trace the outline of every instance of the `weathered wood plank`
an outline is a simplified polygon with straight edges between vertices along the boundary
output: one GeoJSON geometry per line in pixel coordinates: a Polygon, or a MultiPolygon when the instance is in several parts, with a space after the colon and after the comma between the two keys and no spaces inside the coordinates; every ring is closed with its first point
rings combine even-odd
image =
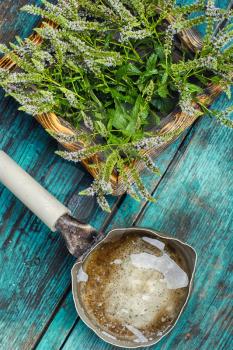
{"type": "MultiPolygon", "coordinates": [[[[0,261],[1,267],[0,286],[1,302],[0,313],[0,348],[5,350],[20,349],[31,349],[48,322],[70,283],[70,269],[74,260],[68,253],[61,238],[57,235],[52,233],[4,188],[0,185],[0,261]]],[[[53,154],[57,145],[33,118],[17,111],[17,104],[10,98],[5,99],[1,90],[0,97],[0,147],[12,156],[15,160],[58,198],[71,208],[76,215],[88,221],[94,222],[98,229],[106,219],[106,215],[98,207],[95,200],[77,195],[79,191],[90,184],[91,179],[82,167],[66,162],[53,154]]],[[[25,15],[20,14],[14,28],[10,26],[8,32],[2,32],[2,39],[12,40],[15,33],[28,35],[36,19],[26,21],[25,15]],[[26,29],[23,23],[27,23],[26,29]]],[[[12,18],[16,18],[16,14],[19,4],[8,0],[8,9],[11,5],[12,18]]],[[[0,13],[1,19],[5,14],[7,10],[0,13]]],[[[111,199],[111,204],[114,205],[115,199],[111,199]]]]}
{"type": "Polygon", "coordinates": [[[29,3],[38,5],[41,4],[41,0],[20,0],[16,1],[12,0],[1,0],[0,3],[0,43],[8,43],[9,41],[13,41],[15,36],[19,34],[22,38],[26,38],[30,34],[32,29],[38,21],[38,18],[34,17],[22,12],[20,12],[20,8],[26,4],[30,4],[29,3]]]}
{"type": "MultiPolygon", "coordinates": [[[[67,205],[75,212],[76,216],[83,219],[83,220],[90,221],[91,216],[93,216],[92,222],[98,227],[98,220],[95,219],[99,214],[99,210],[96,205],[92,198],[78,196],[77,192],[87,186],[90,181],[89,176],[84,181],[83,176],[83,171],[81,177],[82,177],[81,182],[76,184],[76,189],[78,185],[78,190],[74,191],[74,189],[70,186],[69,182],[66,183],[67,195],[67,205]]],[[[25,122],[25,115],[20,114],[20,119],[15,112],[16,106],[11,99],[7,99],[2,102],[4,105],[10,116],[13,112],[15,116],[11,119],[8,118],[8,124],[5,124],[6,117],[4,117],[4,127],[1,131],[2,135],[2,142],[6,141],[8,146],[9,142],[14,147],[12,135],[14,135],[14,141],[17,137],[17,145],[15,142],[15,147],[22,147],[22,143],[19,137],[15,133],[15,131],[12,132],[9,128],[15,121],[16,117],[20,121],[19,124],[15,124],[15,128],[22,133],[22,128],[25,128],[25,133],[27,132],[28,126],[25,122]]],[[[41,133],[38,137],[45,145],[49,142],[53,147],[46,145],[49,147],[51,147],[51,153],[56,149],[56,144],[50,139],[46,135],[42,141],[41,138],[41,134],[45,134],[43,132],[41,129],[32,118],[27,116],[32,124],[29,128],[40,128],[41,133]]],[[[27,346],[34,344],[37,340],[38,335],[41,332],[43,332],[43,327],[46,328],[47,326],[47,322],[50,318],[48,314],[48,317],[44,321],[42,327],[37,329],[38,334],[35,331],[33,334],[33,339],[28,339],[27,346]]],[[[25,153],[21,156],[23,163],[20,164],[28,170],[32,170],[32,161],[30,164],[30,168],[27,168],[30,156],[27,149],[25,149],[25,153]]],[[[36,135],[35,133],[31,134],[30,133],[23,135],[23,139],[30,141],[30,147],[35,147],[34,143],[36,135]]],[[[170,161],[171,155],[172,157],[172,152],[168,152],[165,156],[166,162],[170,161]]],[[[7,36],[6,42],[13,39],[13,34],[9,35],[6,32],[7,36]]],[[[44,159],[41,168],[44,166],[47,167],[47,159],[44,159]]],[[[53,171],[57,171],[52,168],[50,170],[51,174],[52,182],[54,181],[53,176],[53,171]]],[[[100,226],[105,218],[105,214],[100,217],[100,226]]],[[[27,334],[27,325],[23,329],[26,340],[27,334]]],[[[64,331],[64,336],[61,331],[60,334],[62,342],[67,331],[64,331]]],[[[53,184],[50,182],[47,187],[48,188],[53,190],[53,184]]],[[[69,271],[70,265],[67,264],[67,271],[66,273],[69,278],[69,271]]],[[[172,151],[175,151],[180,141],[178,141],[176,145],[175,144],[172,151]]],[[[54,193],[59,196],[59,191],[56,191],[54,186],[54,193]]],[[[77,172],[73,175],[75,180],[78,177],[77,172]]],[[[65,321],[66,328],[68,324],[64,318],[63,320],[63,325],[65,321]]],[[[61,181],[66,181],[64,174],[61,181]]],[[[15,155],[15,149],[13,149],[11,153],[15,155]]],[[[40,154],[40,161],[44,155],[40,154]]],[[[17,33],[18,27],[14,32],[14,34],[17,33]]],[[[65,174],[71,174],[69,170],[65,174]]],[[[31,31],[28,29],[27,36],[31,31]]],[[[60,166],[60,162],[57,167],[59,170],[60,166]]],[[[58,300],[56,300],[55,307],[58,303],[58,300]]],[[[148,178],[148,183],[150,183],[150,178],[148,178]]],[[[72,320],[72,316],[70,314],[70,320],[72,320]]],[[[22,346],[19,342],[17,346],[22,346]]],[[[11,195],[8,201],[12,199],[11,195]]],[[[42,243],[41,250],[44,243],[43,241],[42,243]]],[[[7,149],[11,150],[10,149],[7,145],[7,149]]],[[[54,342],[54,336],[52,336],[53,340],[54,342]]],[[[43,181],[44,177],[40,180],[43,181]]],[[[20,334],[16,336],[20,337],[20,334]]],[[[56,185],[59,186],[58,182],[56,185]]],[[[40,229],[39,225],[38,232],[40,229]]],[[[114,201],[112,198],[112,203],[114,201]]],[[[39,276],[38,280],[41,278],[39,276]]],[[[66,264],[66,261],[63,263],[66,264]]],[[[30,338],[32,337],[30,334],[30,338]]],[[[18,160],[17,158],[14,159],[18,160]]],[[[76,313],[75,318],[76,320],[76,313]]]]}
{"type": "MultiPolygon", "coordinates": [[[[142,206],[136,203],[132,199],[128,198],[122,203],[117,214],[116,218],[110,226],[110,227],[114,227],[115,225],[126,226],[130,225],[136,218],[139,212],[142,208],[142,206]],[[127,216],[125,214],[126,212],[127,216]]],[[[65,328],[65,324],[62,320],[62,315],[59,311],[55,317],[47,331],[45,335],[42,339],[37,349],[41,350],[46,348],[49,343],[55,349],[60,348],[61,342],[65,339],[60,332],[58,337],[54,338],[54,333],[56,333],[56,327],[62,324],[68,333],[68,329],[65,328]]],[[[83,347],[88,349],[91,348],[96,348],[96,341],[92,344],[88,344],[88,338],[85,342],[85,333],[82,337],[82,327],[80,330],[79,325],[77,327],[79,330],[78,334],[76,334],[79,340],[78,344],[84,344],[83,347]]],[[[71,293],[68,294],[67,300],[68,304],[73,302],[72,301],[71,293]]],[[[147,183],[154,181],[149,177],[147,183]]],[[[159,165],[163,167],[163,161],[159,165]]],[[[71,348],[72,348],[73,343],[70,344],[71,348]]],[[[221,5],[226,5],[221,2],[221,5]]],[[[76,322],[74,318],[74,323],[76,322]]],[[[157,184],[157,181],[154,182],[157,184]]],[[[86,328],[84,325],[84,329],[86,328]]],[[[73,311],[72,316],[73,318],[73,311]]],[[[63,313],[63,307],[62,310],[63,313]]],[[[65,316],[68,317],[68,315],[65,316]]]]}
{"type": "MultiPolygon", "coordinates": [[[[158,204],[149,204],[146,209],[136,223],[138,226],[154,228],[168,233],[186,241],[195,247],[199,256],[193,293],[189,304],[174,331],[153,349],[208,349],[212,346],[216,349],[224,349],[227,344],[232,349],[233,341],[231,332],[232,324],[232,318],[230,314],[233,305],[231,295],[233,280],[231,271],[233,262],[231,252],[233,248],[232,234],[233,230],[233,182],[232,175],[233,153],[233,132],[206,118],[200,121],[192,130],[193,135],[191,143],[185,141],[157,189],[154,196],[158,198],[158,204]]],[[[75,348],[82,350],[100,349],[111,350],[116,349],[100,340],[80,320],[72,331],[62,349],[67,350],[75,348]]],[[[128,209],[132,204],[127,197],[109,225],[115,227],[128,220],[128,209]]],[[[229,103],[222,97],[216,104],[220,107],[229,103]]]]}
{"type": "MultiPolygon", "coordinates": [[[[19,349],[31,349],[38,340],[39,335],[49,327],[38,346],[39,350],[48,349],[59,349],[75,325],[74,329],[64,347],[66,349],[114,349],[100,341],[80,321],[75,327],[76,317],[70,293],[65,298],[64,293],[69,287],[69,271],[73,259],[67,255],[62,241],[54,234],[50,234],[46,228],[20,205],[7,191],[0,188],[2,210],[0,230],[6,244],[1,248],[4,252],[1,264],[4,268],[1,285],[4,290],[3,308],[4,318],[1,317],[1,346],[4,350],[19,349]],[[64,303],[60,302],[64,296],[64,303]]],[[[0,119],[1,127],[1,137],[0,146],[8,150],[18,162],[57,196],[76,211],[76,215],[88,220],[93,216],[92,223],[100,227],[106,218],[97,208],[92,199],[78,196],[78,191],[90,182],[90,178],[84,173],[82,168],[64,162],[53,155],[56,145],[30,117],[15,112],[16,105],[8,99],[0,102],[3,111],[0,119]]],[[[195,149],[186,142],[180,150],[181,154],[167,171],[155,194],[159,200],[157,206],[149,205],[139,225],[147,224],[150,219],[152,224],[176,234],[180,230],[185,238],[184,226],[189,227],[193,243],[199,238],[194,227],[190,210],[195,210],[198,205],[198,212],[194,217],[197,222],[199,217],[207,227],[207,233],[214,231],[214,223],[219,223],[214,214],[209,215],[213,221],[208,227],[207,222],[209,210],[206,206],[210,196],[214,202],[215,198],[209,193],[202,198],[199,189],[195,187],[197,194],[196,205],[188,203],[188,214],[181,215],[187,201],[179,199],[178,210],[175,204],[177,193],[183,189],[185,195],[192,193],[193,188],[188,181],[191,176],[188,172],[185,186],[181,186],[185,165],[191,174],[194,170],[186,160],[191,149],[190,157],[194,157],[195,149]],[[175,229],[171,222],[167,225],[167,217],[174,220],[175,229]],[[201,211],[206,211],[205,216],[198,215],[201,211]],[[174,174],[176,178],[172,179],[174,169],[178,169],[174,174]],[[178,220],[172,219],[177,212],[178,220]],[[191,187],[187,190],[187,182],[191,187]]],[[[193,306],[191,314],[197,313],[196,319],[197,325],[201,324],[202,331],[198,333],[196,342],[194,341],[196,328],[195,323],[186,325],[187,321],[186,315],[182,318],[184,333],[175,333],[168,348],[167,342],[160,346],[164,349],[177,347],[174,338],[179,338],[178,349],[197,348],[207,349],[217,339],[215,347],[220,349],[233,347],[229,332],[229,322],[226,317],[230,304],[228,297],[230,291],[223,284],[228,284],[220,279],[220,293],[213,295],[213,300],[209,296],[209,284],[204,289],[209,301],[202,316],[198,315],[203,303],[196,310],[193,306]],[[217,318],[213,328],[209,325],[215,313],[217,318]],[[192,328],[192,333],[185,333],[192,328]],[[219,324],[223,330],[219,330],[219,324]]],[[[6,26],[0,41],[12,40],[14,35],[21,33],[25,36],[30,32],[29,23],[32,27],[33,17],[26,16],[14,22],[14,11],[27,1],[15,2],[9,1],[0,1],[0,21],[8,14],[8,5],[12,8],[11,27],[6,26]]],[[[127,197],[110,226],[130,225],[137,217],[142,207],[127,197]]],[[[212,249],[217,249],[215,239],[208,242],[212,249]]],[[[195,166],[199,169],[203,164],[197,156],[195,166]]],[[[209,269],[204,269],[204,276],[200,281],[204,284],[209,269]]],[[[220,277],[226,270],[225,262],[219,270],[220,277]]],[[[147,182],[156,186],[158,180],[148,178],[147,182]]],[[[206,142],[207,147],[210,129],[205,137],[200,139],[206,142]]],[[[224,230],[224,215],[218,228],[224,230]]],[[[226,194],[226,206],[233,194],[226,194]]],[[[219,167],[216,158],[212,170],[219,167]]],[[[227,249],[219,246],[217,252],[214,256],[213,261],[221,249],[227,249]]],[[[201,252],[205,246],[203,242],[198,248],[201,252]]],[[[194,138],[200,130],[198,126],[194,133],[194,138]]],[[[168,163],[162,163],[164,173],[168,163]]],[[[220,189],[227,192],[226,183],[220,189]]],[[[208,267],[207,260],[200,267],[208,267]]],[[[215,289],[217,281],[210,286],[215,289]]],[[[164,154],[165,159],[173,154],[164,154]]],[[[214,145],[217,140],[209,139],[214,145]]],[[[216,216],[221,208],[222,204],[216,212],[216,216]]],[[[208,168],[205,175],[209,176],[208,168]]],[[[233,248],[231,243],[228,251],[233,248]]],[[[227,254],[226,262],[230,260],[227,254]]]]}
{"type": "MultiPolygon", "coordinates": [[[[70,282],[70,268],[74,260],[68,253],[61,238],[57,235],[52,233],[30,213],[5,189],[1,185],[0,189],[1,197],[1,212],[0,216],[1,224],[1,234],[0,238],[1,250],[1,263],[2,269],[1,278],[1,335],[2,347],[11,349],[14,345],[21,349],[26,348],[33,344],[35,335],[42,330],[70,282]],[[17,324],[12,335],[12,323],[14,319],[17,324]]],[[[91,180],[82,167],[77,167],[72,164],[68,164],[54,155],[53,151],[57,148],[56,144],[31,118],[20,113],[15,113],[8,107],[3,113],[1,118],[8,121],[1,130],[2,136],[0,146],[8,152],[18,163],[61,200],[71,208],[75,208],[73,202],[78,200],[80,207],[76,211],[76,216],[81,212],[85,213],[85,219],[92,219],[98,228],[102,225],[106,217],[97,206],[96,203],[78,195],[79,190],[89,184],[91,180]]]]}
{"type": "MultiPolygon", "coordinates": [[[[53,349],[59,349],[63,343],[66,337],[78,319],[74,306],[71,292],[71,288],[64,301],[54,317],[51,322],[46,332],[41,338],[39,343],[36,348],[38,350],[42,350],[49,346],[53,349]],[[60,330],[55,337],[56,329],[60,330]],[[67,319],[70,321],[67,324],[67,319]]],[[[159,158],[157,162],[161,170],[161,173],[164,174],[176,152],[182,142],[184,135],[179,140],[168,148],[159,158]]],[[[130,201],[130,205],[127,206],[128,213],[127,217],[128,219],[123,223],[127,226],[137,213],[142,209],[145,204],[144,202],[139,203],[128,197],[127,196],[127,201],[130,201]]],[[[154,189],[157,185],[160,180],[157,176],[151,177],[145,176],[144,178],[147,183],[148,189],[149,187],[152,193],[154,189]]],[[[121,217],[117,211],[116,215],[119,221],[119,225],[123,224],[121,217]]],[[[124,205],[124,201],[118,209],[121,211],[121,206],[124,205]]]]}
{"type": "MultiPolygon", "coordinates": [[[[57,235],[52,233],[6,190],[0,185],[1,200],[1,211],[0,215],[1,225],[0,231],[1,257],[1,266],[3,266],[1,276],[1,330],[1,347],[5,349],[16,346],[20,349],[31,347],[37,334],[43,329],[70,282],[70,269],[74,260],[68,253],[61,238],[57,235]],[[12,321],[17,323],[12,334],[12,321]]],[[[74,200],[79,202],[80,208],[76,208],[76,216],[85,212],[85,219],[95,222],[97,228],[102,225],[106,217],[97,206],[94,200],[90,201],[84,197],[78,196],[79,189],[89,185],[91,180],[82,167],[77,167],[72,164],[68,164],[54,155],[53,151],[57,148],[56,144],[31,118],[20,113],[9,114],[13,111],[8,107],[2,115],[10,123],[0,130],[2,135],[0,146],[4,149],[25,169],[69,207],[75,210],[74,200]]]]}

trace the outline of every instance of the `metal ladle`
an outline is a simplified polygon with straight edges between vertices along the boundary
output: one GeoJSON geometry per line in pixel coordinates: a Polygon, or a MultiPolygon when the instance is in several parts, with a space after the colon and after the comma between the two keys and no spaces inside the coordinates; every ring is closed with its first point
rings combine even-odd
{"type": "Polygon", "coordinates": [[[78,258],[72,269],[72,288],[73,296],[77,312],[83,321],[100,337],[107,342],[122,347],[134,348],[144,346],[149,346],[155,344],[168,333],[170,332],[177,322],[189,298],[191,290],[196,261],[196,254],[193,248],[177,239],[171,238],[152,230],[141,228],[126,228],[114,229],[104,235],[98,232],[91,226],[76,219],[71,216],[70,210],[61,203],[12,160],[5,152],[0,151],[0,181],[39,218],[54,232],[56,231],[60,232],[64,239],[67,247],[71,254],[78,258]],[[108,242],[131,232],[136,232],[143,235],[148,234],[167,242],[175,249],[179,251],[181,255],[187,263],[187,273],[189,280],[188,293],[184,303],[175,321],[172,325],[163,335],[157,336],[147,342],[133,342],[115,338],[101,331],[100,327],[93,322],[85,311],[81,302],[79,292],[77,285],[77,274],[85,260],[98,246],[104,242],[108,242]]]}

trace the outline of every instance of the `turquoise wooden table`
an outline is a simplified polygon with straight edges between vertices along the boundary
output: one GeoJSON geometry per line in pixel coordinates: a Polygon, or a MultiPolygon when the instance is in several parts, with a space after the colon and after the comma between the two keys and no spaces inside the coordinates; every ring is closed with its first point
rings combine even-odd
{"type": "MultiPolygon", "coordinates": [[[[233,131],[218,125],[207,117],[201,119],[160,156],[158,163],[162,172],[162,177],[143,176],[152,194],[157,200],[157,204],[135,202],[126,195],[119,198],[111,198],[112,213],[108,215],[102,212],[92,198],[79,196],[78,192],[87,186],[91,180],[83,168],[67,162],[55,155],[56,142],[49,137],[33,118],[17,111],[17,104],[10,98],[5,98],[1,90],[0,95],[0,149],[4,150],[69,208],[77,218],[88,221],[97,228],[105,229],[135,225],[157,229],[186,241],[195,247],[198,254],[198,261],[192,297],[176,328],[164,339],[151,349],[184,350],[233,349],[232,319],[233,293],[233,257],[233,131]]],[[[7,190],[0,184],[0,350],[7,350],[112,350],[117,349],[102,341],[78,319],[73,303],[70,282],[70,270],[75,258],[69,255],[61,238],[56,233],[52,233],[7,190]]],[[[27,2],[39,3],[39,1],[19,0],[0,0],[0,42],[6,42],[13,39],[16,34],[26,37],[36,23],[36,19],[20,12],[19,8],[27,2]]],[[[233,103],[222,96],[214,104],[219,107],[233,103]]],[[[229,1],[218,1],[223,6],[229,1]]]]}

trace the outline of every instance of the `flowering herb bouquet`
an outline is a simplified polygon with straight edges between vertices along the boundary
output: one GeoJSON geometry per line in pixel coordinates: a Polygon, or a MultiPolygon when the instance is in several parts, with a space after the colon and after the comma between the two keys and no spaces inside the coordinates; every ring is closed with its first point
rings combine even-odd
{"type": "Polygon", "coordinates": [[[232,121],[227,117],[233,108],[222,111],[210,110],[197,98],[209,84],[219,84],[229,97],[233,76],[233,49],[231,41],[233,37],[233,10],[216,8],[213,0],[200,0],[190,5],[180,6],[173,0],[58,0],[56,5],[43,0],[43,7],[25,6],[22,10],[34,15],[41,16],[44,20],[43,26],[35,29],[43,40],[36,44],[30,39],[22,40],[18,37],[16,44],[10,44],[10,48],[0,44],[0,51],[12,59],[17,65],[17,71],[0,68],[0,85],[21,104],[20,109],[32,115],[53,112],[71,125],[76,132],[73,136],[48,130],[62,144],[79,141],[86,145],[77,151],[58,151],[57,153],[66,159],[78,162],[97,154],[104,154],[104,158],[99,158],[100,171],[90,187],[81,193],[87,195],[97,195],[99,204],[106,210],[110,210],[104,195],[112,193],[111,174],[115,171],[124,183],[124,190],[137,199],[143,198],[153,200],[143,183],[139,172],[133,164],[139,159],[152,172],[159,175],[159,171],[147,151],[151,148],[164,142],[172,135],[160,136],[155,133],[161,120],[177,106],[189,117],[205,112],[214,117],[223,124],[232,127],[232,121]],[[180,34],[199,25],[204,25],[204,34],[202,44],[195,52],[190,51],[179,39],[180,34]],[[193,108],[194,100],[199,108],[193,108]]]}

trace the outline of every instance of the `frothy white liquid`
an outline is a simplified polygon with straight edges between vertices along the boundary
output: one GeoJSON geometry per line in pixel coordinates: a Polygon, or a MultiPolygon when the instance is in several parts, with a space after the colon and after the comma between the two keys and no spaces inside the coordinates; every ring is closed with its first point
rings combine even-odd
{"type": "Polygon", "coordinates": [[[87,311],[94,319],[102,324],[103,328],[102,333],[114,337],[121,337],[126,333],[125,337],[133,337],[133,342],[143,343],[163,333],[175,319],[186,296],[186,292],[184,288],[188,286],[189,280],[186,273],[171,256],[166,248],[164,241],[147,236],[135,236],[122,239],[121,245],[114,243],[108,243],[99,248],[90,260],[85,263],[84,268],[85,272],[80,269],[78,273],[78,281],[83,282],[81,291],[83,296],[84,305],[86,305],[87,311]]]}

